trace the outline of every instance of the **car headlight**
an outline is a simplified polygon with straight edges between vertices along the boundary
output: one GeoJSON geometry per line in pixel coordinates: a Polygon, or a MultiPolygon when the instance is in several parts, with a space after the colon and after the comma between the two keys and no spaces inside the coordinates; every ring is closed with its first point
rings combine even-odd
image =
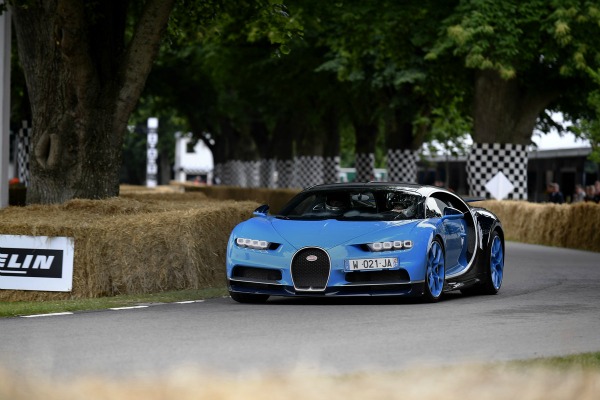
{"type": "Polygon", "coordinates": [[[236,238],[235,242],[237,246],[247,248],[261,250],[265,250],[269,248],[271,244],[272,243],[262,240],[251,239],[245,238],[236,238]]]}
{"type": "Polygon", "coordinates": [[[396,240],[398,241],[377,242],[372,243],[368,243],[367,246],[369,250],[374,252],[383,251],[398,250],[409,249],[413,247],[413,242],[410,240],[406,240],[402,241],[400,240],[396,240]]]}

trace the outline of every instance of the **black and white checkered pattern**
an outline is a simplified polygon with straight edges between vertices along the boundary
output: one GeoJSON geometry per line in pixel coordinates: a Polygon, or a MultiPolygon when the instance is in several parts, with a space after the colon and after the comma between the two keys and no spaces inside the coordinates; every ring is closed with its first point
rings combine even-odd
{"type": "Polygon", "coordinates": [[[276,160],[274,159],[262,159],[260,162],[260,181],[259,186],[266,188],[275,188],[275,182],[276,160]]]}
{"type": "Polygon", "coordinates": [[[469,187],[469,194],[472,196],[490,198],[485,186],[498,172],[502,172],[513,185],[515,189],[508,196],[509,199],[521,200],[527,200],[527,169],[528,159],[527,146],[518,144],[478,143],[474,143],[467,160],[467,179],[469,187]]]}
{"type": "Polygon", "coordinates": [[[388,180],[391,182],[416,182],[417,178],[417,158],[418,152],[410,149],[388,149],[387,154],[387,162],[388,180]]]}
{"type": "Polygon", "coordinates": [[[229,160],[225,163],[223,177],[224,175],[224,184],[230,186],[235,186],[244,187],[245,183],[245,175],[242,161],[236,160],[229,160]]]}
{"type": "Polygon", "coordinates": [[[295,175],[296,179],[294,183],[294,187],[304,188],[323,183],[323,156],[300,156],[294,158],[295,168],[295,175]]]}
{"type": "Polygon", "coordinates": [[[334,157],[328,157],[324,158],[323,163],[323,183],[333,183],[338,182],[339,178],[340,166],[340,156],[334,157]]]}
{"type": "Polygon", "coordinates": [[[373,153],[360,153],[356,155],[355,163],[356,175],[354,181],[357,182],[368,182],[374,179],[374,160],[375,158],[373,153]]]}
{"type": "Polygon", "coordinates": [[[32,133],[32,128],[28,126],[28,122],[23,120],[22,127],[18,133],[16,166],[17,164],[17,176],[20,182],[27,186],[29,185],[29,172],[30,150],[31,137],[32,133]]]}
{"type": "Polygon", "coordinates": [[[287,159],[289,160],[277,160],[276,164],[277,176],[277,188],[289,188],[293,187],[294,181],[294,160],[287,159]]]}
{"type": "Polygon", "coordinates": [[[222,163],[218,163],[214,165],[213,170],[213,183],[216,184],[224,184],[223,178],[223,174],[224,166],[222,163]]]}
{"type": "Polygon", "coordinates": [[[243,170],[245,177],[245,187],[255,188],[260,187],[260,171],[261,161],[242,161],[243,170]]]}

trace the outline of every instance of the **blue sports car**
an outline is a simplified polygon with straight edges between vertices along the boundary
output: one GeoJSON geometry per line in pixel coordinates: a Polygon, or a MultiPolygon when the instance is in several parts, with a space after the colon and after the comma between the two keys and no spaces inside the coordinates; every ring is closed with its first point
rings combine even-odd
{"type": "Polygon", "coordinates": [[[504,264],[504,233],[499,219],[487,210],[470,206],[462,198],[443,188],[401,183],[351,183],[319,185],[306,189],[290,200],[277,215],[270,215],[266,204],[255,210],[254,217],[237,225],[233,230],[228,242],[226,261],[227,284],[231,297],[236,301],[244,303],[264,302],[271,296],[418,296],[429,302],[438,302],[446,291],[458,290],[470,294],[497,294],[502,284],[504,264]]]}

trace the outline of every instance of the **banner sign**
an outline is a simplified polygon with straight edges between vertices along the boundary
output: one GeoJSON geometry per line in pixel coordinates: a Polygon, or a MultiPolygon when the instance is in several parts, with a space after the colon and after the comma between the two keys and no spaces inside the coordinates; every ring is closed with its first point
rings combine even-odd
{"type": "Polygon", "coordinates": [[[147,157],[146,186],[152,188],[157,186],[158,166],[156,162],[158,157],[158,152],[156,148],[158,141],[158,118],[148,118],[147,125],[148,129],[147,138],[147,157]]]}
{"type": "Polygon", "coordinates": [[[74,244],[73,238],[64,237],[0,235],[0,289],[47,291],[61,291],[68,292],[72,290],[74,244]]]}

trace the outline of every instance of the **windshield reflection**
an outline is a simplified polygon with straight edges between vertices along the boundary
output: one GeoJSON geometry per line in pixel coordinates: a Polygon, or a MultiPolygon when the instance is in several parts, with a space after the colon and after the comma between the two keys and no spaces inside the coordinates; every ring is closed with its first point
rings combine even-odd
{"type": "Polygon", "coordinates": [[[423,203],[423,197],[415,192],[385,189],[351,190],[310,191],[299,194],[290,201],[276,217],[282,219],[305,220],[322,220],[326,219],[347,220],[384,221],[422,219],[424,214],[423,203]]]}

